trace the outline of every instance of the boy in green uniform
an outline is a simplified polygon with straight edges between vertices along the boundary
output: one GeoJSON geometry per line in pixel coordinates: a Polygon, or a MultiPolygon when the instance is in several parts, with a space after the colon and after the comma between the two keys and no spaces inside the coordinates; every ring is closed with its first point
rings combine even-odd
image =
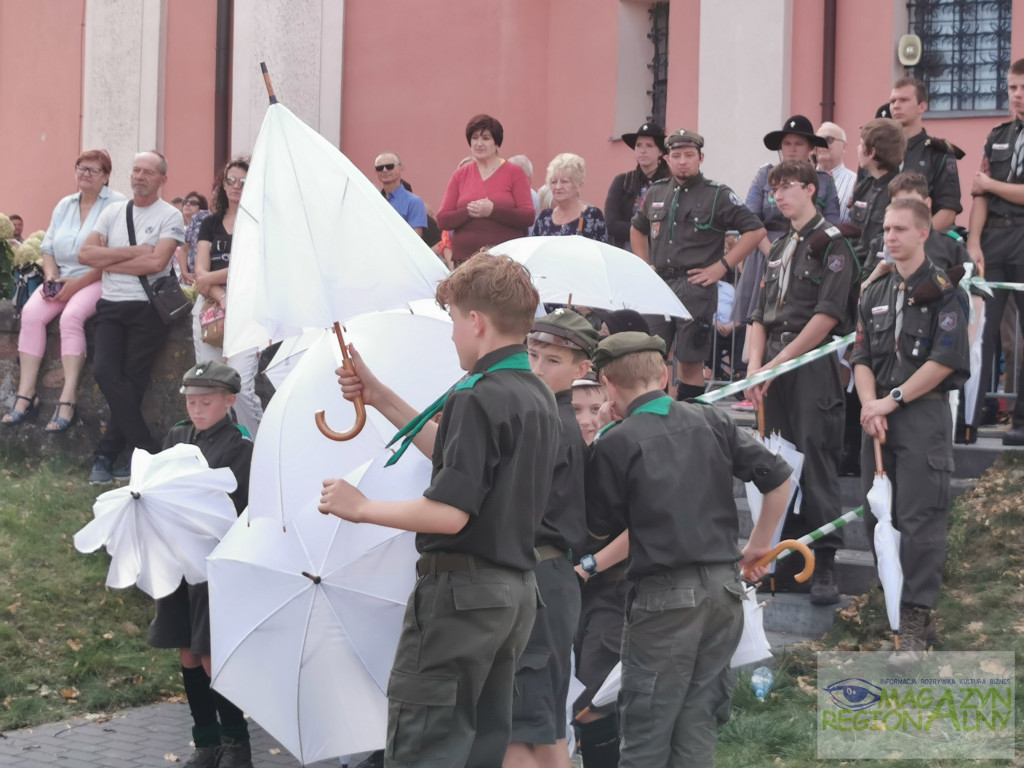
{"type": "Polygon", "coordinates": [[[355,522],[368,522],[417,532],[418,580],[408,605],[388,687],[389,711],[385,766],[499,766],[509,741],[515,666],[527,643],[537,611],[535,535],[548,502],[562,434],[553,392],[531,372],[523,340],[531,328],[539,297],[525,268],[506,257],[480,253],[468,260],[437,286],[437,301],[451,313],[455,346],[463,369],[471,373],[421,416],[371,374],[356,354],[354,371],[338,370],[343,393],[350,400],[359,395],[405,433],[407,440],[433,459],[432,481],[421,498],[402,502],[372,501],[343,480],[325,480],[319,510],[355,522]],[[439,425],[430,417],[443,407],[439,425]]]}
{"type": "MultiPolygon", "coordinates": [[[[195,750],[185,768],[252,768],[247,722],[241,710],[210,687],[211,659],[208,584],[190,585],[183,581],[175,593],[156,601],[156,615],[149,629],[148,642],[155,648],[179,648],[184,688],[194,722],[192,732],[195,750]]],[[[163,449],[182,443],[198,446],[211,468],[229,467],[235,476],[238,486],[230,495],[239,515],[247,505],[250,467],[253,443],[247,431],[231,419],[229,412],[240,389],[240,375],[236,370],[219,362],[205,360],[184,374],[181,393],[185,395],[189,419],[175,425],[164,440],[163,449]]]]}
{"type": "Polygon", "coordinates": [[[545,608],[539,612],[516,673],[511,738],[503,765],[507,768],[570,768],[566,734],[566,706],[571,673],[570,664],[572,642],[580,611],[580,586],[573,568],[573,553],[579,550],[586,538],[584,476],[586,447],[573,408],[573,382],[590,370],[590,357],[600,337],[589,321],[572,310],[559,309],[535,322],[526,342],[532,371],[554,392],[562,428],[562,439],[547,508],[534,539],[541,562],[533,569],[545,608]]]}
{"type": "MultiPolygon", "coordinates": [[[[662,391],[667,380],[662,339],[635,332],[612,335],[600,343],[593,360],[620,421],[605,428],[596,439],[587,470],[588,527],[600,538],[626,526],[629,536],[628,577],[635,585],[628,599],[622,645],[622,688],[619,701],[621,739],[619,768],[712,766],[717,728],[729,718],[729,703],[735,681],[729,663],[742,634],[744,587],[739,573],[767,552],[788,498],[790,467],[714,407],[674,401],[662,391]],[[754,482],[765,498],[762,513],[742,554],[738,548],[739,520],[733,496],[733,477],[754,482]]],[[[763,575],[768,568],[756,568],[751,575],[763,575]]]]}

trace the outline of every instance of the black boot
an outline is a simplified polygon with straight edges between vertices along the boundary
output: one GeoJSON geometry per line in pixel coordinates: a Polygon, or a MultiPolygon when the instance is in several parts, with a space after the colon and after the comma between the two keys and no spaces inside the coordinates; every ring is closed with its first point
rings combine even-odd
{"type": "Polygon", "coordinates": [[[611,714],[606,717],[590,722],[576,725],[576,729],[579,751],[582,758],[584,768],[617,768],[619,760],[619,742],[618,719],[616,715],[611,714]]]}
{"type": "Polygon", "coordinates": [[[889,656],[887,664],[889,671],[894,674],[904,674],[913,673],[927,654],[929,625],[931,621],[931,611],[925,607],[900,604],[900,614],[899,651],[895,651],[889,656]]]}
{"type": "Polygon", "coordinates": [[[677,386],[676,400],[679,401],[689,400],[703,395],[706,391],[704,386],[690,385],[680,382],[677,386]]]}
{"type": "Polygon", "coordinates": [[[833,605],[839,602],[840,597],[836,582],[834,568],[834,561],[836,550],[832,548],[822,548],[814,551],[815,559],[815,566],[810,591],[810,602],[814,605],[833,605]]]}
{"type": "Polygon", "coordinates": [[[193,726],[192,733],[195,749],[188,761],[184,764],[182,768],[216,768],[220,746],[220,727],[216,725],[193,726]]]}

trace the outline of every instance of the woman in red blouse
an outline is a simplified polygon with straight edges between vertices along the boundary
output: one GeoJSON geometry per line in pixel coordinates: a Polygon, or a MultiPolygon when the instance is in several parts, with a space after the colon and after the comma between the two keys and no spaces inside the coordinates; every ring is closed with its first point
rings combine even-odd
{"type": "Polygon", "coordinates": [[[453,231],[453,263],[457,266],[478,251],[524,235],[534,220],[535,214],[528,180],[521,168],[497,156],[503,140],[503,129],[499,120],[481,113],[470,120],[465,131],[474,162],[458,168],[452,175],[437,217],[438,224],[443,229],[453,231]]]}

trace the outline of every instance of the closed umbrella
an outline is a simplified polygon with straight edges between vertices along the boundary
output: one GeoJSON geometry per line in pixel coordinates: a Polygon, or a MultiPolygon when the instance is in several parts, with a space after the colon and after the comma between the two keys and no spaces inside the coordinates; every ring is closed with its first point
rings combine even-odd
{"type": "Polygon", "coordinates": [[[874,449],[876,469],[871,489],[867,492],[867,503],[871,513],[876,519],[873,537],[876,562],[879,577],[884,593],[887,615],[893,632],[895,649],[899,651],[900,606],[903,584],[903,577],[900,559],[900,532],[894,528],[892,517],[892,485],[883,468],[881,445],[881,440],[874,438],[874,449]]]}

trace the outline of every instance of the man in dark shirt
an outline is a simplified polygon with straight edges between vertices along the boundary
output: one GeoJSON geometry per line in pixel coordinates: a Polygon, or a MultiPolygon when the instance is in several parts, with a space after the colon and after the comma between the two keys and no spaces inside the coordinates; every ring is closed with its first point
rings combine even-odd
{"type": "Polygon", "coordinates": [[[675,402],[662,391],[667,381],[664,342],[658,336],[629,332],[612,335],[600,343],[593,359],[619,421],[599,432],[587,470],[587,523],[595,537],[610,535],[626,526],[630,537],[627,576],[635,583],[626,607],[627,620],[622,639],[622,689],[619,701],[621,723],[620,768],[650,768],[679,765],[711,768],[718,726],[727,720],[735,677],[728,666],[742,634],[744,589],[737,564],[748,569],[767,551],[788,499],[790,467],[713,406],[675,402]],[[739,520],[732,491],[733,477],[754,482],[765,495],[762,513],[742,554],[738,546],[739,520]]]}
{"type": "Polygon", "coordinates": [[[885,210],[889,202],[888,185],[899,171],[906,149],[906,138],[899,123],[889,118],[878,118],[869,122],[862,127],[858,149],[858,161],[865,176],[858,182],[851,199],[851,222],[861,230],[855,245],[855,252],[859,263],[870,273],[875,263],[875,254],[869,253],[872,240],[881,233],[885,210]]]}
{"type": "Polygon", "coordinates": [[[320,510],[356,522],[368,522],[417,532],[418,580],[408,606],[388,686],[389,720],[385,765],[501,765],[509,740],[515,666],[529,639],[537,608],[535,535],[549,498],[562,432],[553,393],[531,370],[522,340],[531,329],[539,297],[525,268],[508,258],[479,252],[438,285],[437,300],[452,314],[453,338],[462,367],[471,374],[420,415],[372,375],[355,354],[354,370],[337,369],[344,396],[377,408],[407,439],[433,460],[432,482],[419,499],[401,502],[371,501],[343,480],[325,480],[320,510]],[[431,419],[440,410],[440,424],[431,419]]]}

